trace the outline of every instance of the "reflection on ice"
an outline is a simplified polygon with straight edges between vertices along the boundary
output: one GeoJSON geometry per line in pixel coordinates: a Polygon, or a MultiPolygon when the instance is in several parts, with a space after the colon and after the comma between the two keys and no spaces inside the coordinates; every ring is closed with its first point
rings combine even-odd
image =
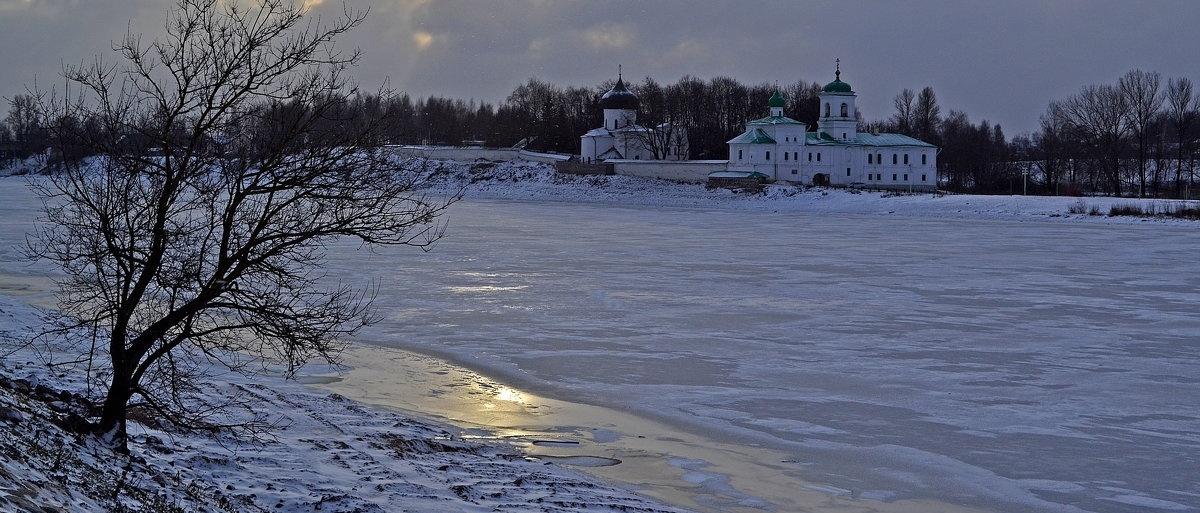
{"type": "MultiPolygon", "coordinates": [[[[385,312],[403,311],[367,334],[376,343],[432,352],[550,395],[632,410],[742,443],[757,443],[784,451],[806,478],[858,497],[929,497],[1002,510],[1123,512],[1127,496],[1200,505],[1200,484],[1179,471],[1200,458],[1200,327],[1200,240],[1194,226],[1116,225],[826,214],[678,210],[570,204],[467,201],[451,209],[452,235],[430,254],[365,254],[376,269],[388,269],[378,304],[385,312]],[[1121,481],[1122,492],[1104,487],[1121,481]]],[[[470,411],[500,423],[537,410],[483,391],[470,411]]],[[[361,274],[363,254],[349,253],[331,259],[331,270],[343,280],[361,274]]]]}
{"type": "Polygon", "coordinates": [[[446,289],[457,294],[465,294],[485,292],[498,292],[522,290],[529,287],[524,285],[515,286],[481,285],[479,286],[451,286],[446,289]]]}

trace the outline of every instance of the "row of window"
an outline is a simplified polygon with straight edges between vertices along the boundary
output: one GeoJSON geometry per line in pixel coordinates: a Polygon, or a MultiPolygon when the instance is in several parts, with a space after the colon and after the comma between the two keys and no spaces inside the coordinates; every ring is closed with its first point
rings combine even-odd
{"type": "MultiPolygon", "coordinates": [[[[879,153],[874,154],[868,154],[868,164],[883,164],[883,156],[879,153]]],[[[892,154],[892,164],[894,165],[898,164],[899,156],[898,154],[892,154]]],[[[903,164],[907,165],[910,163],[909,154],[903,154],[903,164]]],[[[927,154],[921,154],[921,165],[927,165],[927,154]]]]}
{"type": "MultiPolygon", "coordinates": [[[[799,161],[798,152],[783,152],[785,162],[786,161],[792,160],[799,161]]],[[[770,161],[771,159],[771,151],[765,151],[765,160],[770,161]]],[[[738,160],[743,160],[743,149],[738,149],[738,160]]],[[[813,162],[813,152],[808,152],[808,161],[813,162]]],[[[821,155],[818,151],[816,154],[816,161],[821,162],[821,155]]]]}
{"type": "MultiPolygon", "coordinates": [[[[869,173],[867,179],[869,181],[883,181],[883,175],[878,173],[869,173]]],[[[927,180],[927,175],[922,173],[920,181],[925,183],[927,180]]],[[[894,173],[892,176],[892,182],[897,181],[899,174],[894,173]]],[[[798,175],[800,172],[796,169],[791,169],[791,175],[798,175]]],[[[906,172],[903,176],[903,181],[907,182],[909,180],[909,176],[906,172]]],[[[851,176],[851,169],[847,167],[846,176],[851,176]]]]}
{"type": "MultiPolygon", "coordinates": [[[[883,164],[883,157],[881,153],[872,154],[868,153],[868,164],[883,164]]],[[[783,152],[784,157],[784,161],[794,160],[798,160],[798,152],[783,152]]],[[[902,154],[903,164],[907,165],[911,162],[909,154],[902,154]]],[[[897,165],[900,159],[900,154],[892,154],[892,164],[897,165]]],[[[823,155],[819,152],[815,152],[815,162],[821,162],[823,155]]],[[[927,165],[927,154],[921,154],[921,165],[927,165]]],[[[807,158],[809,163],[814,161],[814,152],[808,152],[807,158]]],[[[765,152],[765,160],[771,161],[771,153],[769,150],[765,152]]],[[[743,160],[743,150],[738,149],[738,159],[743,160]]]]}
{"type": "MultiPolygon", "coordinates": [[[[883,175],[879,173],[869,173],[867,179],[869,181],[883,181],[883,175]]],[[[892,181],[897,181],[899,174],[893,172],[892,177],[892,181]]],[[[927,175],[923,174],[922,173],[920,182],[927,182],[927,175]]],[[[909,175],[906,173],[902,175],[903,177],[903,181],[907,182],[909,179],[909,175]]],[[[847,171],[849,177],[849,168],[847,171]]]]}

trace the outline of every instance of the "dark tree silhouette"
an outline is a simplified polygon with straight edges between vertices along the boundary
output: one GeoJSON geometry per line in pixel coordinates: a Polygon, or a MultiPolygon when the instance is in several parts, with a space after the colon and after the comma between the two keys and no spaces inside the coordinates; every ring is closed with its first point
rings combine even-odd
{"type": "Polygon", "coordinates": [[[434,219],[448,205],[413,193],[421,178],[403,175],[379,149],[381,120],[348,116],[354,91],[343,74],[358,58],[358,52],[339,53],[333,45],[336,38],[360,24],[367,13],[347,11],[330,25],[309,18],[304,8],[288,0],[260,0],[253,5],[215,0],[179,0],[169,15],[164,38],[145,44],[132,33],[115,45],[123,65],[92,64],[67,69],[66,78],[82,92],[73,100],[40,99],[48,119],[95,119],[99,127],[80,131],[80,124],[51,124],[52,142],[85,144],[96,157],[65,166],[36,188],[45,199],[46,221],[31,246],[34,255],[58,264],[65,273],[58,296],[63,323],[53,334],[83,335],[81,358],[102,394],[89,431],[111,435],[122,448],[129,407],[140,408],[183,427],[211,426],[202,414],[218,410],[189,394],[200,372],[214,363],[246,373],[278,364],[289,373],[311,358],[334,361],[345,337],[373,321],[368,293],[345,286],[326,289],[319,272],[325,243],[347,236],[368,245],[429,245],[442,234],[434,219]]]}

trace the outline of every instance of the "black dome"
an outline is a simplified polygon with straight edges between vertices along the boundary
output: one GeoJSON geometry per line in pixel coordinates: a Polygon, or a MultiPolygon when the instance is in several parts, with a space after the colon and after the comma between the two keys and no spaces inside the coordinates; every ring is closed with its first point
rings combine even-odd
{"type": "Polygon", "coordinates": [[[625,84],[620,77],[612,89],[605,93],[600,100],[600,105],[602,109],[614,109],[637,110],[640,103],[638,97],[626,88],[625,84]]]}

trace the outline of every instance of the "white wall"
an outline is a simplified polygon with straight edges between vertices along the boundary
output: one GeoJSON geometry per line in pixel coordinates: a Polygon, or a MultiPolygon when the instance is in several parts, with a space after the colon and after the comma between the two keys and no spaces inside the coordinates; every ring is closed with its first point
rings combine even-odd
{"type": "Polygon", "coordinates": [[[566,155],[534,152],[509,148],[489,148],[434,146],[392,146],[389,148],[398,155],[410,157],[418,157],[439,160],[458,160],[467,161],[479,159],[498,161],[508,161],[523,160],[550,163],[569,160],[570,156],[566,155]]]}
{"type": "Polygon", "coordinates": [[[636,124],[636,110],[614,109],[603,109],[604,124],[603,128],[610,130],[614,130],[636,124]]]}
{"type": "Polygon", "coordinates": [[[686,182],[706,182],[709,174],[716,171],[727,171],[729,160],[698,160],[676,161],[635,160],[623,159],[621,160],[609,160],[605,163],[613,164],[615,174],[622,175],[655,178],[686,182]]]}
{"type": "Polygon", "coordinates": [[[936,188],[936,149],[921,147],[869,147],[863,150],[862,164],[864,172],[860,181],[870,187],[879,187],[905,189],[910,188],[936,188]],[[866,154],[868,152],[882,156],[882,163],[875,161],[867,163],[866,154]],[[927,156],[926,164],[922,165],[921,158],[923,154],[927,156]],[[909,155],[909,164],[904,163],[904,154],[909,155]],[[897,155],[896,164],[892,164],[892,154],[897,155]]]}
{"type": "Polygon", "coordinates": [[[546,153],[534,152],[522,149],[518,151],[518,157],[522,160],[534,162],[549,163],[562,162],[570,160],[571,156],[567,155],[546,153]]]}

